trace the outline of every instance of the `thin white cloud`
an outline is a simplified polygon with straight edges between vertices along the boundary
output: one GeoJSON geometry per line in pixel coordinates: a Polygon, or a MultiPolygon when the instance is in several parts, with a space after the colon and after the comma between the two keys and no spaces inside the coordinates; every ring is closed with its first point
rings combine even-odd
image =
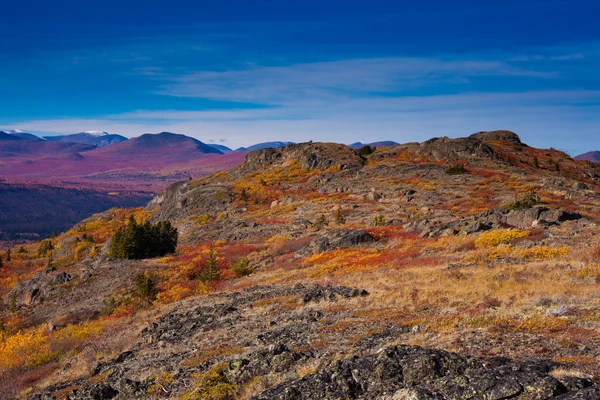
{"type": "Polygon", "coordinates": [[[471,77],[482,76],[503,76],[539,78],[551,78],[555,74],[515,67],[501,61],[487,60],[449,60],[433,58],[377,58],[373,59],[358,59],[279,66],[251,66],[243,70],[213,71],[203,71],[191,73],[172,78],[172,82],[164,86],[158,93],[172,96],[197,97],[212,99],[251,102],[266,104],[278,104],[303,98],[334,98],[344,95],[354,95],[363,96],[370,93],[401,93],[407,90],[443,83],[450,84],[463,81],[471,77]]]}

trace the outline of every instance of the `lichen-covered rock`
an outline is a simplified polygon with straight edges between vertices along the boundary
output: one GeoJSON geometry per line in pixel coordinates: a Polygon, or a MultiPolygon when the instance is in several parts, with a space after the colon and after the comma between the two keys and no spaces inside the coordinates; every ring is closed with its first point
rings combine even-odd
{"type": "Polygon", "coordinates": [[[339,229],[327,230],[323,235],[314,239],[307,248],[303,249],[298,252],[299,255],[315,254],[334,249],[355,247],[361,245],[376,242],[376,238],[364,230],[360,229],[349,230],[339,229]]]}
{"type": "Polygon", "coordinates": [[[521,144],[521,140],[517,134],[511,131],[505,130],[495,130],[493,131],[486,131],[478,132],[469,136],[470,138],[474,138],[483,141],[506,141],[511,142],[517,144],[521,144]]]}
{"type": "Polygon", "coordinates": [[[247,154],[242,165],[235,169],[233,173],[240,176],[252,172],[272,167],[285,166],[297,161],[300,167],[311,170],[315,169],[319,169],[323,170],[332,167],[336,167],[340,170],[343,170],[360,167],[364,164],[364,158],[357,154],[355,150],[345,145],[334,143],[310,143],[291,144],[283,147],[266,149],[253,151],[247,154]]]}
{"type": "Polygon", "coordinates": [[[446,235],[469,234],[511,226],[516,228],[525,229],[533,227],[546,228],[553,225],[558,225],[567,221],[574,221],[583,218],[579,213],[567,210],[557,209],[549,209],[543,206],[535,206],[529,209],[517,210],[491,209],[479,214],[466,217],[448,222],[424,219],[403,225],[406,229],[419,231],[423,237],[434,237],[446,235]]]}
{"type": "MultiPolygon", "coordinates": [[[[378,353],[363,357],[352,357],[335,363],[326,369],[297,380],[285,382],[267,390],[253,399],[257,400],[278,399],[282,400],[295,399],[460,399],[550,399],[569,391],[560,381],[549,375],[553,363],[548,361],[525,363],[514,363],[506,359],[481,360],[448,352],[412,346],[399,345],[384,349],[378,353]]],[[[568,398],[594,398],[592,397],[564,397],[568,398]]],[[[584,389],[592,393],[591,389],[584,389]]]]}
{"type": "Polygon", "coordinates": [[[233,201],[233,192],[230,186],[226,184],[202,184],[192,181],[184,181],[172,185],[156,197],[148,204],[147,209],[154,211],[149,221],[154,222],[168,220],[172,222],[180,220],[193,215],[210,214],[216,215],[233,201]]]}
{"type": "Polygon", "coordinates": [[[446,137],[434,138],[424,142],[420,145],[415,154],[426,156],[434,160],[454,161],[467,158],[468,159],[475,157],[481,158],[496,159],[496,154],[492,148],[481,140],[473,137],[453,139],[446,137]]]}

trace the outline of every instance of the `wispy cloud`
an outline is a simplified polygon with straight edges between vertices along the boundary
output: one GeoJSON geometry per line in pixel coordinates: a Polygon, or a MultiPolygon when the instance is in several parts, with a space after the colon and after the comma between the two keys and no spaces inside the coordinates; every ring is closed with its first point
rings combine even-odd
{"type": "Polygon", "coordinates": [[[492,60],[448,60],[437,58],[376,58],[372,59],[355,59],[325,62],[299,64],[287,66],[249,66],[245,70],[203,71],[191,73],[172,78],[172,82],[166,85],[157,93],[173,96],[198,97],[213,99],[276,104],[284,102],[293,102],[299,99],[381,94],[400,93],[431,85],[462,83],[473,77],[497,77],[501,76],[539,78],[552,78],[554,73],[516,67],[504,62],[492,60]]]}
{"type": "Polygon", "coordinates": [[[154,91],[168,98],[187,97],[246,103],[242,108],[230,104],[214,110],[142,109],[94,118],[29,120],[13,121],[7,126],[35,132],[66,133],[94,129],[134,136],[147,132],[169,131],[187,134],[205,141],[225,141],[229,146],[234,147],[272,140],[325,140],[343,142],[386,140],[407,141],[424,140],[434,136],[462,136],[479,130],[496,129],[511,129],[517,131],[527,143],[542,147],[551,145],[575,152],[589,149],[590,143],[577,144],[577,137],[595,137],[600,121],[600,90],[581,90],[575,73],[568,69],[570,64],[588,60],[591,52],[575,47],[530,52],[531,56],[518,56],[514,54],[454,55],[431,57],[401,57],[344,59],[336,61],[298,63],[285,65],[261,65],[249,63],[235,69],[191,71],[187,68],[160,65],[132,66],[132,72],[154,82],[154,91]],[[566,76],[570,82],[567,86],[561,83],[566,76]],[[256,106],[248,109],[248,102],[256,106]]]}

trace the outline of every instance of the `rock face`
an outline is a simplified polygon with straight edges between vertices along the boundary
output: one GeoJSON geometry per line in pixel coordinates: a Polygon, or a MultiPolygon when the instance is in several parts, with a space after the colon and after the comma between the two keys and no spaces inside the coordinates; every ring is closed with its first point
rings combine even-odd
{"type": "Polygon", "coordinates": [[[175,221],[185,218],[191,215],[199,215],[207,213],[216,214],[225,206],[233,201],[233,195],[231,187],[227,185],[198,185],[193,182],[187,181],[183,181],[170,186],[162,193],[156,197],[148,204],[147,208],[155,211],[151,219],[152,223],[164,220],[175,221]]]}
{"type": "Polygon", "coordinates": [[[446,161],[455,161],[461,159],[470,159],[475,157],[484,158],[496,158],[495,151],[481,140],[473,137],[453,139],[445,137],[431,139],[420,144],[416,152],[419,155],[423,155],[437,161],[443,160],[446,161]]]}
{"type": "Polygon", "coordinates": [[[43,302],[46,297],[51,295],[55,292],[56,287],[72,280],[72,276],[66,272],[54,273],[55,269],[51,268],[43,271],[36,272],[32,279],[19,281],[15,287],[10,291],[5,299],[5,304],[9,305],[14,301],[15,306],[31,306],[43,302]]]}
{"type": "MultiPolygon", "coordinates": [[[[329,368],[294,381],[283,383],[253,398],[257,400],[278,399],[283,400],[302,399],[459,399],[549,399],[564,394],[569,398],[590,393],[590,389],[571,393],[563,383],[548,374],[554,366],[553,362],[545,361],[526,363],[515,363],[503,358],[484,360],[480,360],[449,352],[426,349],[416,346],[399,345],[383,349],[376,354],[363,357],[353,357],[337,362],[329,368]]],[[[584,387],[593,385],[590,380],[581,379],[578,383],[584,387]]]]}
{"type": "Polygon", "coordinates": [[[351,148],[341,144],[331,143],[309,143],[293,144],[279,148],[271,148],[249,152],[246,156],[244,163],[235,169],[235,173],[241,175],[269,167],[274,166],[285,166],[297,160],[301,168],[309,169],[325,169],[334,166],[342,170],[360,167],[364,164],[364,159],[360,156],[351,148]]]}
{"type": "Polygon", "coordinates": [[[505,130],[497,130],[493,131],[484,131],[473,134],[468,137],[473,138],[483,141],[505,141],[512,142],[516,144],[521,144],[521,140],[517,134],[511,131],[505,130]]]}
{"type": "Polygon", "coordinates": [[[319,253],[334,249],[354,247],[364,244],[376,242],[376,238],[365,231],[360,229],[353,230],[335,229],[326,231],[323,235],[314,239],[307,248],[302,250],[299,254],[303,255],[319,253]]]}
{"type": "Polygon", "coordinates": [[[445,223],[438,222],[425,219],[404,225],[406,229],[420,231],[422,236],[436,237],[441,235],[470,234],[483,231],[508,227],[513,227],[524,229],[535,227],[546,228],[553,225],[558,225],[566,221],[572,221],[581,219],[581,215],[576,212],[558,209],[549,209],[543,206],[535,206],[529,209],[508,211],[501,209],[494,209],[486,211],[480,214],[445,223]]]}

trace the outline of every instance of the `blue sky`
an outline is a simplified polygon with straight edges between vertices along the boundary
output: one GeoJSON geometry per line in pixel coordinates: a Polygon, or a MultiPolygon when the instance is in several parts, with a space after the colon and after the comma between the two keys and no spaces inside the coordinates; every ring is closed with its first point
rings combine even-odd
{"type": "Polygon", "coordinates": [[[464,136],[480,130],[512,129],[526,142],[537,147],[557,147],[573,154],[600,148],[600,26],[597,22],[600,6],[593,0],[476,2],[472,1],[371,2],[337,1],[143,1],[129,0],[96,2],[4,1],[0,19],[0,129],[19,129],[38,134],[60,134],[91,130],[102,130],[131,137],[147,132],[171,131],[234,147],[270,140],[324,140],[342,142],[393,140],[400,142],[424,140],[434,136],[464,136]]]}

